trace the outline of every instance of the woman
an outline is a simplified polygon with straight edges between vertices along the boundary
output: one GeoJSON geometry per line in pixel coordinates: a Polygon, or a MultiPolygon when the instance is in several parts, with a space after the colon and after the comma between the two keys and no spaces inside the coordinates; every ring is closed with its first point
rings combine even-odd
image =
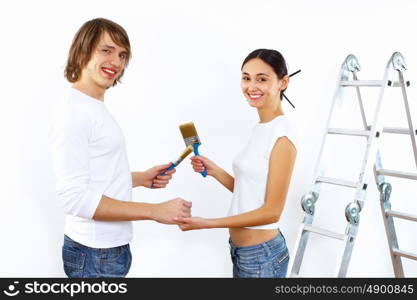
{"type": "Polygon", "coordinates": [[[278,51],[265,49],[258,49],[249,54],[242,64],[241,89],[250,106],[257,109],[260,121],[254,127],[249,141],[233,161],[234,178],[208,158],[201,156],[192,157],[192,166],[196,172],[202,172],[205,168],[208,175],[212,176],[226,188],[234,193],[228,217],[212,219],[195,217],[175,219],[183,224],[179,226],[183,231],[210,228],[229,228],[230,236],[229,240],[233,265],[233,277],[285,277],[288,266],[289,255],[285,240],[278,228],[278,222],[283,210],[296,156],[296,151],[294,135],[281,107],[282,96],[289,82],[285,60],[278,51]]]}

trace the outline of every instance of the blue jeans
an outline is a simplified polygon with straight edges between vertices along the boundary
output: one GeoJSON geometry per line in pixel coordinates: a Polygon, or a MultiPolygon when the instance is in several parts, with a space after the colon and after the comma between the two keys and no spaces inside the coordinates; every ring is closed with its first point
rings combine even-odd
{"type": "Polygon", "coordinates": [[[62,253],[63,257],[64,271],[69,278],[86,278],[109,277],[125,277],[127,274],[130,268],[132,260],[129,244],[112,248],[91,248],[78,243],[65,235],[64,238],[63,251],[62,253]]]}
{"type": "Polygon", "coordinates": [[[233,264],[233,278],[246,278],[250,277],[255,278],[285,278],[289,261],[289,254],[284,237],[280,232],[276,237],[266,242],[252,246],[243,247],[239,247],[233,244],[230,238],[229,240],[231,257],[233,264]]]}

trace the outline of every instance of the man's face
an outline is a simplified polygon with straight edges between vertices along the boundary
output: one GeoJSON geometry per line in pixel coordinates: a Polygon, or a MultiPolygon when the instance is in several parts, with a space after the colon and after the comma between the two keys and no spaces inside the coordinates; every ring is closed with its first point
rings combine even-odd
{"type": "Polygon", "coordinates": [[[82,71],[81,80],[89,84],[95,85],[97,88],[105,90],[113,85],[115,81],[121,74],[125,67],[127,56],[128,55],[126,49],[114,43],[110,36],[107,32],[104,32],[96,47],[93,51],[89,62],[82,71]]]}

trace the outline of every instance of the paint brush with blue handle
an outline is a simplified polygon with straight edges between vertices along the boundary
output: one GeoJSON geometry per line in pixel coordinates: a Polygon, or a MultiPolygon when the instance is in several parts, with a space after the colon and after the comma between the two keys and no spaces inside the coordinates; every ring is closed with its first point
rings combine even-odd
{"type": "MultiPolygon", "coordinates": [[[[200,155],[198,149],[198,148],[201,144],[200,140],[193,122],[189,122],[181,125],[179,127],[185,143],[187,147],[192,146],[195,155],[200,155]]],[[[201,173],[203,177],[207,177],[207,173],[206,169],[204,169],[201,173]]]]}
{"type": "MultiPolygon", "coordinates": [[[[166,174],[169,171],[173,169],[179,165],[192,151],[193,153],[193,148],[190,144],[183,152],[177,160],[173,162],[171,162],[171,164],[165,171],[158,175],[158,176],[162,176],[166,174]]],[[[154,188],[154,185],[152,184],[151,188],[154,188]]]]}

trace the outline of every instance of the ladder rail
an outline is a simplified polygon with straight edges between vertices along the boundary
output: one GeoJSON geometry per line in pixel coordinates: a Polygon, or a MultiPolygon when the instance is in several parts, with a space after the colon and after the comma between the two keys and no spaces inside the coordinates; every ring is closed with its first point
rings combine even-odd
{"type": "MultiPolygon", "coordinates": [[[[403,72],[403,71],[398,70],[401,87],[401,89],[403,97],[406,113],[408,125],[409,127],[410,133],[414,133],[415,132],[415,128],[413,126],[410,110],[410,108],[405,83],[403,72]]],[[[414,159],[416,167],[417,169],[417,153],[416,138],[414,134],[410,134],[412,147],[413,149],[414,159]]]]}
{"type": "Polygon", "coordinates": [[[385,89],[388,83],[390,60],[387,65],[384,74],[382,81],[385,82],[381,86],[375,110],[374,111],[371,125],[370,130],[370,135],[367,141],[367,145],[366,147],[365,154],[362,161],[361,168],[359,176],[359,182],[363,182],[366,175],[367,175],[367,171],[372,170],[367,163],[370,157],[375,157],[378,148],[377,143],[374,142],[374,138],[376,138],[376,142],[380,140],[379,136],[382,131],[383,127],[380,121],[379,115],[381,111],[383,98],[384,98],[385,89]]]}
{"type": "MultiPolygon", "coordinates": [[[[359,103],[362,120],[363,125],[363,129],[366,130],[368,126],[367,123],[364,107],[361,92],[359,86],[356,86],[356,91],[359,103]]],[[[358,72],[352,72],[353,74],[353,78],[354,80],[358,80],[357,74],[356,73],[358,72]]]]}
{"type": "MultiPolygon", "coordinates": [[[[383,219],[389,246],[390,255],[394,271],[395,277],[400,278],[404,278],[404,271],[402,263],[401,257],[396,254],[394,249],[398,249],[399,248],[397,236],[396,231],[394,224],[393,217],[391,216],[384,216],[383,219]]],[[[386,215],[386,211],[391,208],[391,204],[384,204],[381,200],[381,210],[383,215],[386,215]]]]}
{"type": "Polygon", "coordinates": [[[386,213],[391,210],[391,204],[389,200],[390,191],[382,190],[383,184],[385,184],[385,179],[384,175],[377,171],[383,167],[380,152],[378,151],[375,159],[374,168],[373,166],[375,180],[380,192],[380,207],[382,215],[385,231],[388,242],[389,249],[391,261],[393,266],[395,277],[400,278],[404,278],[404,271],[401,259],[401,257],[395,254],[393,250],[399,248],[396,232],[393,219],[393,217],[386,213]]]}
{"type": "Polygon", "coordinates": [[[300,229],[297,237],[296,244],[297,246],[296,251],[292,265],[290,269],[290,277],[294,277],[298,275],[299,275],[300,270],[302,262],[306,248],[310,232],[304,230],[304,226],[309,225],[311,225],[313,221],[313,216],[308,214],[305,214],[303,222],[300,229]]]}
{"type": "Polygon", "coordinates": [[[338,266],[339,266],[336,272],[336,276],[340,278],[342,278],[346,277],[347,272],[352,253],[358,230],[358,224],[354,224],[348,223],[346,229],[346,235],[345,246],[341,256],[340,255],[338,266]]]}

